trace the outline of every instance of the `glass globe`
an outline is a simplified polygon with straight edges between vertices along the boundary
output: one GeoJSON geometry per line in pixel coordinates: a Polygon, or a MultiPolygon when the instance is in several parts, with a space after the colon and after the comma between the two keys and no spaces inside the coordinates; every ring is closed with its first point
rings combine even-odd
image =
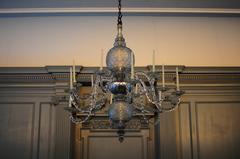
{"type": "Polygon", "coordinates": [[[117,128],[124,128],[124,123],[128,121],[132,118],[133,110],[132,106],[126,102],[124,101],[117,101],[115,102],[110,105],[109,112],[108,111],[109,117],[110,119],[113,123],[118,124],[117,128]]]}
{"type": "Polygon", "coordinates": [[[118,47],[114,47],[111,49],[110,50],[107,55],[106,61],[107,63],[107,67],[111,69],[123,70],[124,69],[130,69],[131,67],[131,52],[132,52],[129,48],[120,46],[116,46],[118,47]]]}
{"type": "MultiPolygon", "coordinates": [[[[114,70],[120,71],[125,70],[130,70],[131,66],[131,54],[133,53],[131,49],[127,47],[126,46],[125,39],[120,35],[121,36],[117,36],[117,38],[115,40],[114,47],[110,49],[108,53],[107,52],[106,60],[106,64],[109,69],[114,70]]],[[[134,54],[133,56],[133,66],[134,64],[134,54]]]]}

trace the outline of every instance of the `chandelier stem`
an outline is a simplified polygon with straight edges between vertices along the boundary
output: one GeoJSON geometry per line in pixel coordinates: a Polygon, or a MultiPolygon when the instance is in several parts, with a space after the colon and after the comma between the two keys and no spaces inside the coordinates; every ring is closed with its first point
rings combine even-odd
{"type": "Polygon", "coordinates": [[[122,32],[122,14],[121,10],[122,6],[121,4],[121,0],[118,0],[118,4],[119,2],[118,7],[118,16],[117,23],[118,35],[117,36],[120,41],[123,37],[122,32]]]}
{"type": "Polygon", "coordinates": [[[122,25],[118,24],[118,33],[117,38],[118,36],[119,40],[123,38],[122,29],[122,25]]]}

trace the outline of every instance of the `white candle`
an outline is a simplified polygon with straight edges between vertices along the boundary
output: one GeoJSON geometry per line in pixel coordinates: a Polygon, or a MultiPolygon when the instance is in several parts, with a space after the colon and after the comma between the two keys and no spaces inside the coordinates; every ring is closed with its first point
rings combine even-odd
{"type": "Polygon", "coordinates": [[[110,104],[112,104],[113,98],[113,94],[111,92],[110,99],[110,104]]]}
{"type": "Polygon", "coordinates": [[[103,70],[103,49],[101,49],[101,53],[100,66],[100,70],[103,70]]]}
{"type": "Polygon", "coordinates": [[[159,101],[163,100],[162,99],[162,93],[163,92],[159,91],[159,101]]]}
{"type": "Polygon", "coordinates": [[[135,87],[135,94],[139,93],[138,92],[138,82],[135,87]]]}
{"type": "Polygon", "coordinates": [[[176,67],[176,87],[177,91],[181,90],[179,88],[179,78],[178,71],[178,67],[176,67]]]}
{"type": "Polygon", "coordinates": [[[91,87],[93,87],[94,83],[94,79],[92,74],[91,76],[91,87]]]}
{"type": "Polygon", "coordinates": [[[152,72],[155,72],[155,50],[153,50],[152,59],[152,72]]]}
{"type": "Polygon", "coordinates": [[[75,60],[73,60],[73,82],[76,83],[76,77],[75,64],[75,60]]]}
{"type": "Polygon", "coordinates": [[[70,95],[69,100],[69,107],[73,106],[72,105],[72,99],[70,95]]]}
{"type": "Polygon", "coordinates": [[[131,79],[134,79],[134,65],[133,62],[134,64],[133,56],[133,52],[131,52],[131,79]]]}
{"type": "Polygon", "coordinates": [[[72,70],[73,72],[72,67],[70,67],[70,90],[74,89],[73,88],[73,81],[72,80],[73,74],[72,70]]]}
{"type": "Polygon", "coordinates": [[[162,87],[165,87],[165,67],[163,63],[162,66],[162,87]]]}

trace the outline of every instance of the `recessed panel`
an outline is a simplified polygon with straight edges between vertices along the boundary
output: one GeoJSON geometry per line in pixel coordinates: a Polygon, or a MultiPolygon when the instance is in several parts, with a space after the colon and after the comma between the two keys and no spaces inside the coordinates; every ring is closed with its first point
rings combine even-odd
{"type": "Polygon", "coordinates": [[[89,159],[143,159],[144,157],[143,146],[143,142],[142,137],[125,137],[125,140],[121,143],[119,142],[117,137],[89,137],[89,152],[88,150],[89,155],[89,159]]]}
{"type": "Polygon", "coordinates": [[[197,132],[198,138],[198,149],[199,149],[198,153],[199,159],[211,159],[216,158],[220,159],[233,158],[240,158],[240,125],[239,127],[240,121],[240,103],[227,102],[217,103],[198,103],[196,109],[196,121],[198,133],[197,132]]]}
{"type": "Polygon", "coordinates": [[[0,154],[0,158],[5,159],[31,159],[32,155],[33,125],[34,109],[34,105],[32,104],[21,104],[15,103],[17,104],[0,104],[0,154]]]}

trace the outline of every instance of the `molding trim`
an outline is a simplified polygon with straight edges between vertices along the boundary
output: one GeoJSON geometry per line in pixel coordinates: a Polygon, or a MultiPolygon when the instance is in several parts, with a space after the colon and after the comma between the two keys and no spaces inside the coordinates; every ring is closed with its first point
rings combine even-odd
{"type": "MultiPolygon", "coordinates": [[[[222,15],[228,15],[226,14],[236,15],[240,14],[240,9],[219,8],[149,8],[145,7],[137,8],[133,8],[127,7],[129,8],[123,8],[123,10],[122,11],[128,15],[146,15],[151,14],[149,15],[155,14],[159,15],[164,14],[193,14],[205,14],[209,15],[213,14],[222,15]]],[[[24,15],[33,14],[41,15],[48,14],[77,14],[75,13],[82,14],[90,14],[97,15],[102,14],[107,15],[111,15],[116,12],[116,8],[110,7],[97,7],[93,8],[89,7],[80,7],[78,8],[16,8],[0,9],[0,14],[4,15],[5,14],[26,14],[24,15]]]]}
{"type": "MultiPolygon", "coordinates": [[[[61,86],[66,87],[69,80],[69,66],[48,66],[44,67],[27,68],[13,67],[10,68],[6,67],[0,67],[0,88],[32,88],[39,87],[43,88],[48,87],[57,87],[56,83],[61,84],[61,86]]],[[[169,86],[174,85],[175,72],[175,68],[178,67],[179,69],[180,82],[182,86],[187,87],[195,86],[204,87],[239,87],[240,83],[240,67],[196,67],[174,66],[169,65],[165,66],[166,76],[166,82],[169,86]]],[[[91,76],[98,68],[96,67],[82,67],[78,66],[76,70],[77,76],[77,81],[82,82],[84,86],[90,86],[91,76]]],[[[148,71],[151,68],[148,66],[146,67],[136,67],[136,70],[148,71]]],[[[156,70],[159,71],[161,77],[161,66],[156,66],[156,70]]],[[[161,83],[161,80],[158,81],[161,83]]]]}
{"type": "MultiPolygon", "coordinates": [[[[1,67],[0,65],[0,76],[19,75],[27,75],[25,74],[32,75],[36,75],[36,74],[40,75],[46,74],[51,75],[61,75],[65,73],[69,73],[70,67],[72,66],[54,66],[34,67],[1,67]]],[[[240,74],[240,66],[232,66],[234,67],[223,66],[219,67],[215,66],[201,66],[197,67],[193,66],[175,65],[165,65],[165,69],[166,73],[175,73],[176,67],[178,67],[180,73],[187,74],[240,74]]],[[[99,70],[99,67],[85,67],[77,65],[76,68],[76,73],[85,74],[91,74],[99,70]]],[[[152,68],[151,64],[147,66],[140,66],[135,67],[136,71],[148,71],[152,69],[152,68]]],[[[156,65],[156,71],[162,72],[161,71],[162,65],[156,65]]]]}

